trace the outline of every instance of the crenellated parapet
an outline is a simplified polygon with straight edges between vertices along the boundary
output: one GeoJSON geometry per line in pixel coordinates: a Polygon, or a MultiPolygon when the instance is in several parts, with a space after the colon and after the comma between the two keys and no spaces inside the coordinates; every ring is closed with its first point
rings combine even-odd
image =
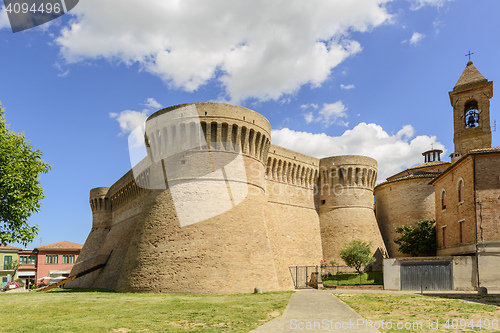
{"type": "Polygon", "coordinates": [[[150,157],[156,161],[163,157],[187,151],[207,150],[241,153],[246,156],[258,160],[264,165],[270,144],[270,123],[265,117],[252,110],[233,105],[220,103],[194,103],[178,105],[160,110],[149,117],[146,124],[146,143],[150,157]]]}
{"type": "Polygon", "coordinates": [[[348,187],[359,187],[373,190],[376,183],[377,175],[377,162],[373,159],[365,156],[346,155],[342,156],[335,156],[321,159],[320,165],[321,179],[320,185],[333,187],[337,186],[348,187]]]}
{"type": "Polygon", "coordinates": [[[99,228],[103,227],[106,228],[110,226],[111,220],[112,204],[108,196],[109,187],[99,187],[91,190],[89,200],[93,215],[93,221],[92,228],[99,228]]]}
{"type": "Polygon", "coordinates": [[[111,211],[112,207],[111,203],[107,195],[109,188],[110,187],[97,187],[99,188],[95,188],[90,191],[90,198],[89,200],[92,211],[93,212],[107,212],[111,211]]]}
{"type": "Polygon", "coordinates": [[[303,187],[312,188],[316,185],[318,177],[319,159],[292,151],[288,149],[273,145],[271,145],[268,157],[266,171],[266,176],[267,180],[303,187]]]}
{"type": "Polygon", "coordinates": [[[115,210],[129,203],[137,198],[150,188],[149,183],[149,169],[147,169],[143,172],[135,180],[131,170],[126,174],[119,180],[109,189],[108,194],[111,205],[111,207],[115,210]]]}

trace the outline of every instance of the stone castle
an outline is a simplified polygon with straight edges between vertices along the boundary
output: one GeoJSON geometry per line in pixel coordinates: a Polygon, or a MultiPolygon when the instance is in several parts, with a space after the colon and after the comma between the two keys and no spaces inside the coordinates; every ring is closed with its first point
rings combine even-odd
{"type": "MultiPolygon", "coordinates": [[[[339,253],[343,245],[354,239],[370,242],[373,254],[379,261],[386,256],[400,256],[393,241],[395,227],[425,218],[438,219],[438,228],[444,228],[441,237],[455,234],[454,222],[443,222],[438,183],[456,180],[455,171],[473,154],[474,158],[487,154],[494,166],[491,177],[496,177],[496,191],[500,191],[498,170],[500,150],[476,152],[492,144],[489,130],[489,99],[492,95],[492,86],[470,62],[450,96],[455,112],[455,151],[452,155],[452,163],[440,161],[440,150],[424,152],[425,163],[392,176],[376,187],[377,162],[368,156],[335,156],[319,159],[271,144],[271,125],[265,117],[250,109],[221,103],[199,103],[179,105],[160,110],[149,117],[140,136],[146,152],[130,171],[110,187],[95,188],[90,191],[90,203],[93,214],[92,228],[74,270],[83,270],[99,255],[111,254],[105,267],[67,284],[68,287],[107,288],[125,292],[224,293],[251,292],[256,285],[267,291],[293,289],[294,285],[289,271],[289,266],[318,265],[321,259],[342,264],[339,253]]],[[[472,217],[461,222],[463,241],[470,241],[472,217]]],[[[439,251],[451,253],[448,246],[457,246],[454,236],[453,240],[438,239],[439,251]]],[[[466,197],[471,195],[472,177],[464,174],[466,197]]],[[[458,242],[458,249],[467,247],[466,243],[458,242]]]]}

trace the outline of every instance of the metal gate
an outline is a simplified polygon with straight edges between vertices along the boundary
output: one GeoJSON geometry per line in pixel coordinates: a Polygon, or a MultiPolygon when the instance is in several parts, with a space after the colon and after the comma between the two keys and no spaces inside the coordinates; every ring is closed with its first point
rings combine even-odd
{"type": "Polygon", "coordinates": [[[453,290],[452,261],[447,262],[410,262],[401,264],[401,290],[414,291],[422,290],[423,291],[453,290]]]}
{"type": "Polygon", "coordinates": [[[318,273],[318,266],[291,266],[289,268],[295,288],[295,289],[314,288],[311,284],[311,277],[312,273],[318,273]]]}

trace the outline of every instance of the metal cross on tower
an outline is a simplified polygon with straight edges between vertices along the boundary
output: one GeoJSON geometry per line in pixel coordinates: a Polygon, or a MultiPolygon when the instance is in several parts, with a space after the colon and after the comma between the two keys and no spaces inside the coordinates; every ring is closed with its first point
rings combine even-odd
{"type": "Polygon", "coordinates": [[[469,53],[464,56],[468,56],[469,58],[469,62],[471,59],[471,55],[475,53],[471,53],[469,49],[469,53]]]}

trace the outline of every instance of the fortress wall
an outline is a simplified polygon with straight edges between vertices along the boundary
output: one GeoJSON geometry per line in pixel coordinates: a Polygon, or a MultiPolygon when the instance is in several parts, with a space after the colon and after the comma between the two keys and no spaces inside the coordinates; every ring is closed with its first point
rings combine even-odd
{"type": "Polygon", "coordinates": [[[289,270],[289,266],[319,265],[322,255],[321,238],[320,233],[319,220],[316,209],[269,202],[271,217],[268,223],[268,234],[272,251],[274,255],[279,285],[282,290],[293,290],[294,286],[289,270]]]}
{"type": "Polygon", "coordinates": [[[409,224],[415,227],[420,219],[435,220],[435,201],[434,186],[428,183],[434,178],[430,177],[419,177],[389,182],[378,185],[375,189],[376,205],[376,215],[378,224],[380,229],[387,249],[391,258],[409,256],[398,252],[398,245],[394,243],[394,239],[402,235],[395,232],[395,228],[399,226],[409,224]]]}
{"type": "Polygon", "coordinates": [[[211,293],[227,293],[252,292],[257,285],[267,291],[279,289],[274,262],[266,230],[266,224],[270,215],[263,191],[251,185],[247,198],[234,208],[224,213],[201,222],[181,227],[175,212],[175,207],[169,190],[160,192],[152,191],[147,198],[148,206],[140,217],[126,256],[116,290],[134,292],[211,293]]]}
{"type": "Polygon", "coordinates": [[[282,289],[289,290],[294,288],[292,279],[289,270],[289,266],[304,265],[318,265],[322,257],[321,241],[318,215],[315,203],[315,194],[319,160],[313,157],[298,153],[272,144],[269,151],[266,173],[266,194],[272,215],[271,219],[268,224],[268,231],[271,247],[275,256],[275,262],[278,273],[278,279],[282,289]]]}
{"type": "Polygon", "coordinates": [[[320,161],[319,200],[319,215],[321,231],[323,254],[323,258],[329,262],[334,259],[338,264],[343,264],[339,254],[344,245],[352,240],[360,240],[366,242],[371,242],[371,248],[377,260],[376,264],[381,264],[381,259],[387,252],[376,221],[373,208],[373,189],[376,181],[377,169],[377,164],[374,159],[363,156],[345,155],[325,158],[320,161]]]}
{"type": "Polygon", "coordinates": [[[93,212],[93,227],[85,243],[77,262],[86,261],[80,265],[75,265],[73,274],[91,267],[95,264],[94,257],[101,255],[108,255],[113,251],[105,268],[88,274],[66,285],[71,287],[115,289],[123,262],[126,253],[132,236],[136,230],[137,219],[143,208],[143,196],[148,190],[138,187],[135,183],[132,171],[129,171],[110,188],[99,188],[91,190],[90,204],[93,212]]]}
{"type": "Polygon", "coordinates": [[[275,145],[271,145],[268,152],[265,178],[267,179],[266,186],[266,193],[269,202],[285,204],[292,206],[296,206],[315,209],[315,192],[318,175],[319,159],[292,151],[275,145]]]}
{"type": "Polygon", "coordinates": [[[198,125],[194,127],[195,136],[188,131],[193,130],[191,119],[178,110],[181,106],[160,110],[149,118],[154,119],[165,112],[176,110],[175,119],[170,118],[169,122],[153,121],[146,126],[146,138],[148,155],[139,165],[140,176],[138,182],[154,190],[145,190],[135,185],[132,170],[111,187],[109,195],[113,211],[111,227],[98,251],[104,253],[114,250],[106,267],[96,272],[93,279],[88,279],[91,286],[133,292],[223,293],[251,292],[256,285],[266,290],[280,290],[274,260],[267,233],[267,224],[272,216],[264,192],[265,162],[270,143],[269,136],[270,124],[264,117],[253,111],[235,106],[210,103],[195,104],[199,117],[198,125]],[[185,138],[192,145],[185,150],[175,139],[185,138]],[[183,219],[192,221],[183,225],[183,219]]]}
{"type": "MultiPolygon", "coordinates": [[[[92,264],[92,258],[96,256],[105,240],[110,228],[110,225],[112,221],[112,215],[110,202],[107,196],[110,187],[99,187],[91,190],[89,201],[93,215],[92,228],[79,255],[72,271],[72,275],[89,268],[92,264]]],[[[65,285],[70,288],[76,287],[90,288],[96,275],[95,272],[70,282],[65,285]]]]}
{"type": "Polygon", "coordinates": [[[134,180],[131,170],[121,178],[116,187],[111,187],[109,192],[112,199],[111,202],[115,204],[113,211],[113,220],[109,231],[98,252],[99,255],[107,255],[113,251],[105,267],[96,272],[92,287],[97,288],[116,289],[118,280],[122,273],[122,268],[124,260],[129,249],[131,240],[138,231],[138,226],[147,206],[147,199],[150,193],[155,191],[143,189],[135,186],[134,180]]]}

